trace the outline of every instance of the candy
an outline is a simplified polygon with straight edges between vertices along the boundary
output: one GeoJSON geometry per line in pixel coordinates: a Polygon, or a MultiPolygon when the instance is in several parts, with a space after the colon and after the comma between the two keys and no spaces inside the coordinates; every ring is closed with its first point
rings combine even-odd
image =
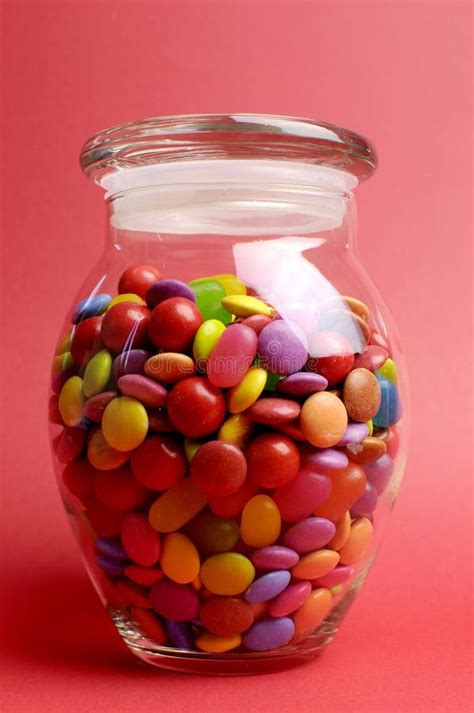
{"type": "Polygon", "coordinates": [[[347,413],[343,402],[336,396],[328,392],[318,392],[309,397],[304,403],[301,410],[300,422],[303,433],[308,441],[313,445],[322,448],[326,448],[336,445],[343,437],[347,427],[347,413]]]}
{"type": "Polygon", "coordinates": [[[167,414],[165,409],[151,409],[147,411],[149,423],[149,432],[164,433],[172,433],[174,429],[168,418],[167,414]]]}
{"type": "Polygon", "coordinates": [[[183,379],[195,375],[195,368],[193,360],[188,356],[184,354],[173,352],[163,352],[155,355],[146,361],[144,368],[146,376],[164,384],[173,384],[183,379]]]}
{"type": "Polygon", "coordinates": [[[187,623],[178,621],[173,621],[169,619],[165,619],[164,621],[167,634],[173,644],[179,649],[193,649],[193,646],[191,630],[187,623]]]}
{"type": "Polygon", "coordinates": [[[287,399],[272,397],[268,398],[262,398],[257,401],[248,409],[247,414],[252,421],[262,424],[271,425],[285,423],[295,420],[300,415],[300,407],[297,402],[287,399]]]}
{"type": "Polygon", "coordinates": [[[358,443],[348,445],[345,450],[351,461],[360,464],[368,464],[375,461],[381,457],[386,451],[387,446],[382,439],[375,437],[369,437],[358,443]]]}
{"type": "Polygon", "coordinates": [[[63,430],[57,442],[55,450],[58,461],[65,464],[72,462],[82,453],[86,442],[87,431],[85,427],[66,427],[63,430]]]}
{"type": "Polygon", "coordinates": [[[377,369],[377,375],[383,377],[395,384],[398,382],[397,369],[395,362],[391,358],[387,358],[381,367],[377,369]]]}
{"type": "Polygon", "coordinates": [[[278,488],[292,480],[296,475],[300,466],[300,455],[298,449],[289,437],[272,433],[264,433],[251,440],[245,451],[249,476],[256,485],[267,488],[278,488]]]}
{"type": "Polygon", "coordinates": [[[306,553],[321,549],[331,541],[336,532],[336,527],[333,522],[324,518],[313,517],[309,517],[291,526],[286,532],[283,538],[283,543],[294,550],[298,553],[306,553]]]}
{"type": "Polygon", "coordinates": [[[353,369],[364,368],[372,372],[378,371],[387,360],[389,352],[382,347],[375,345],[368,345],[361,354],[355,356],[353,369]]]}
{"type": "Polygon", "coordinates": [[[364,471],[367,478],[368,482],[372,484],[379,496],[383,493],[387,486],[394,471],[394,462],[392,457],[388,454],[384,454],[373,462],[364,465],[364,471]]]}
{"type": "Polygon", "coordinates": [[[359,422],[365,422],[372,418],[378,411],[380,404],[380,390],[378,382],[375,376],[368,369],[358,368],[352,370],[345,380],[343,390],[343,401],[349,416],[352,420],[359,422]]]}
{"type": "Polygon", "coordinates": [[[370,311],[368,307],[365,303],[360,300],[350,296],[341,296],[341,298],[353,313],[357,315],[366,322],[368,322],[370,317],[370,311]]]}
{"type": "Polygon", "coordinates": [[[210,653],[224,653],[240,646],[242,640],[240,635],[235,635],[227,637],[221,637],[213,636],[212,634],[202,633],[197,637],[195,642],[198,649],[210,653]]]}
{"type": "Polygon", "coordinates": [[[299,641],[309,635],[320,626],[328,614],[332,606],[332,595],[328,588],[318,588],[313,591],[303,605],[294,615],[295,637],[294,641],[299,641]]]}
{"type": "Polygon", "coordinates": [[[145,364],[151,355],[148,351],[140,349],[128,349],[117,356],[114,360],[112,368],[112,373],[113,379],[117,382],[120,377],[129,374],[144,374],[144,370],[145,364]]]}
{"type": "Polygon", "coordinates": [[[116,560],[108,558],[104,556],[96,556],[96,562],[99,567],[103,572],[109,576],[114,578],[119,577],[123,574],[123,564],[116,560]]]}
{"type": "Polygon", "coordinates": [[[323,450],[314,452],[306,458],[306,461],[310,463],[317,468],[324,470],[330,470],[343,468],[347,466],[349,461],[348,457],[344,452],[334,449],[328,448],[323,450]]]}
{"type": "Polygon", "coordinates": [[[130,615],[133,622],[143,635],[153,641],[157,645],[165,645],[167,637],[166,633],[159,619],[151,611],[134,606],[130,610],[130,615]]]}
{"type": "Polygon", "coordinates": [[[314,510],[314,514],[319,517],[323,517],[331,520],[334,522],[342,518],[345,513],[363,493],[367,482],[364,472],[360,466],[350,463],[346,468],[329,472],[331,487],[329,498],[323,500],[314,510]]]}
{"type": "Polygon", "coordinates": [[[254,547],[264,547],[272,544],[279,538],[281,527],[281,519],[279,510],[273,499],[267,495],[260,494],[253,497],[246,504],[242,512],[241,525],[241,536],[243,541],[247,544],[254,547]]]}
{"type": "Polygon", "coordinates": [[[109,308],[102,320],[101,331],[101,338],[104,345],[111,351],[115,353],[123,352],[123,350],[141,348],[147,344],[148,340],[148,329],[150,322],[150,313],[148,309],[145,305],[137,304],[130,302],[121,302],[109,308]]]}
{"type": "Polygon", "coordinates": [[[150,593],[150,603],[157,613],[169,620],[178,622],[191,621],[196,617],[199,609],[199,598],[197,594],[191,587],[168,580],[161,580],[154,585],[150,593]]]}
{"type": "Polygon", "coordinates": [[[131,303],[139,305],[145,305],[145,301],[138,294],[132,293],[124,293],[116,296],[112,299],[107,308],[107,311],[116,305],[124,303],[131,303]]]}
{"type": "Polygon", "coordinates": [[[68,426],[78,426],[81,422],[83,418],[83,411],[85,400],[83,392],[83,380],[78,376],[71,376],[65,383],[62,388],[60,393],[58,405],[61,416],[64,422],[68,426]]]}
{"type": "Polygon", "coordinates": [[[232,443],[242,449],[250,437],[254,429],[254,425],[247,415],[242,413],[231,415],[223,424],[222,424],[218,432],[217,437],[218,439],[232,443]]]}
{"type": "Polygon", "coordinates": [[[226,408],[225,398],[220,390],[206,379],[198,377],[192,377],[183,380],[174,385],[168,396],[167,405],[169,418],[176,430],[191,438],[199,438],[209,435],[218,429],[224,420],[226,408]]]}
{"type": "Polygon", "coordinates": [[[223,304],[223,300],[226,295],[225,287],[221,283],[216,280],[207,278],[202,278],[189,283],[190,288],[193,290],[197,304],[201,313],[205,320],[213,319],[218,320],[224,324],[230,324],[232,317],[223,304]]]}
{"type": "Polygon", "coordinates": [[[226,388],[236,386],[241,380],[250,367],[256,353],[257,345],[257,336],[253,330],[241,324],[233,324],[224,331],[214,347],[208,361],[207,374],[210,381],[214,386],[226,388]]]}
{"type": "Polygon", "coordinates": [[[320,374],[308,372],[300,372],[289,375],[277,383],[277,391],[288,396],[297,397],[305,397],[317,392],[325,390],[328,386],[328,382],[326,378],[320,374]]]}
{"type": "Polygon", "coordinates": [[[256,568],[262,570],[275,570],[288,569],[294,566],[299,560],[299,555],[291,548],[275,545],[271,545],[254,551],[249,557],[256,568]]]}
{"type": "Polygon", "coordinates": [[[299,609],[303,605],[310,595],[312,590],[311,583],[302,581],[291,584],[274,599],[269,605],[268,612],[273,617],[283,617],[288,615],[299,609]]]}
{"type": "Polygon", "coordinates": [[[295,632],[295,626],[291,618],[287,617],[282,617],[271,619],[263,619],[254,624],[250,630],[245,635],[243,642],[246,648],[252,651],[262,651],[275,649],[288,644],[293,637],[295,632]]]}
{"type": "Polygon", "coordinates": [[[255,297],[248,295],[231,295],[222,299],[222,304],[226,309],[237,317],[245,318],[254,315],[263,315],[268,317],[272,317],[275,311],[268,305],[255,297]]]}
{"type": "Polygon", "coordinates": [[[329,549],[321,549],[307,554],[300,558],[299,562],[292,568],[292,576],[297,579],[309,580],[318,578],[327,574],[336,566],[339,561],[340,557],[339,553],[329,549]]]}
{"type": "Polygon", "coordinates": [[[352,565],[363,557],[367,549],[371,539],[373,530],[373,526],[368,518],[363,517],[354,521],[351,526],[351,531],[348,539],[346,543],[339,552],[340,556],[340,563],[343,565],[352,565]]]}
{"type": "Polygon", "coordinates": [[[384,377],[376,376],[380,389],[380,406],[377,412],[373,418],[374,425],[380,428],[387,428],[397,422],[400,418],[400,406],[397,387],[392,381],[384,377]]]}
{"type": "Polygon", "coordinates": [[[124,515],[122,512],[112,511],[95,498],[91,498],[87,503],[87,508],[85,512],[86,517],[95,533],[99,536],[110,537],[120,533],[124,515]]]}
{"type": "Polygon", "coordinates": [[[125,396],[116,398],[108,404],[104,412],[102,420],[102,429],[104,437],[108,444],[113,448],[120,451],[129,451],[135,449],[142,443],[146,436],[148,429],[148,417],[145,408],[141,403],[134,399],[125,396]]]}
{"type": "Polygon", "coordinates": [[[186,531],[189,536],[200,551],[209,554],[229,551],[235,546],[239,539],[240,531],[238,523],[232,519],[219,517],[209,510],[204,510],[195,517],[188,525],[186,531]]]}
{"type": "Polygon", "coordinates": [[[331,492],[331,478],[327,475],[319,472],[307,466],[303,466],[294,479],[276,491],[273,497],[276,504],[281,514],[282,519],[288,522],[296,522],[307,517],[322,503],[327,500],[331,492]]]}
{"type": "Polygon", "coordinates": [[[91,317],[79,323],[75,329],[72,338],[70,352],[72,358],[76,364],[82,364],[90,359],[102,347],[101,332],[103,317],[91,317]]]}
{"type": "Polygon", "coordinates": [[[97,552],[104,555],[109,558],[120,561],[127,561],[128,557],[119,539],[115,537],[98,537],[95,542],[95,547],[97,552]]]}
{"type": "Polygon", "coordinates": [[[346,512],[340,519],[335,522],[335,526],[336,530],[333,538],[328,544],[329,548],[337,551],[341,549],[347,541],[350,533],[351,524],[351,520],[350,511],[346,511],[346,512]]]}
{"type": "Polygon", "coordinates": [[[203,320],[201,313],[195,303],[183,297],[173,297],[158,304],[152,311],[148,330],[150,339],[156,348],[171,352],[186,351],[191,345],[197,331],[203,320]]]}
{"type": "Polygon", "coordinates": [[[337,332],[325,331],[320,331],[313,335],[310,340],[310,351],[311,357],[306,367],[311,371],[316,372],[326,378],[330,387],[342,381],[347,375],[353,367],[354,359],[353,347],[349,341],[341,334],[337,332]]]}
{"type": "Polygon", "coordinates": [[[169,489],[154,502],[149,511],[149,521],[152,527],[159,532],[172,532],[179,529],[188,522],[199,512],[204,508],[207,503],[207,496],[195,486],[191,480],[187,479],[183,479],[173,488],[169,489]]]}
{"type": "Polygon", "coordinates": [[[190,539],[181,533],[174,532],[166,535],[163,541],[162,551],[160,561],[161,567],[166,576],[173,581],[182,584],[190,583],[198,576],[200,568],[200,560],[198,551],[190,539]]]}
{"type": "Polygon", "coordinates": [[[308,356],[307,342],[304,332],[295,324],[279,320],[275,320],[265,327],[258,336],[258,353],[265,368],[278,375],[286,375],[300,371],[305,364],[308,356]]]}
{"type": "Polygon", "coordinates": [[[209,506],[214,513],[222,517],[232,517],[241,513],[246,503],[256,494],[256,486],[248,477],[239,488],[237,491],[225,496],[211,496],[209,499],[209,506]]]}
{"type": "Polygon", "coordinates": [[[199,615],[200,619],[207,630],[213,634],[225,637],[234,636],[242,633],[251,627],[254,621],[254,617],[251,606],[244,600],[233,597],[214,597],[204,602],[200,610],[199,615]]]}
{"type": "Polygon", "coordinates": [[[133,452],[131,456],[131,468],[136,479],[147,488],[154,490],[164,490],[175,487],[184,476],[187,469],[187,463],[182,448],[170,435],[155,435],[148,438],[137,448],[133,452]]]}
{"type": "Polygon", "coordinates": [[[285,570],[273,571],[261,576],[252,583],[245,593],[245,600],[251,602],[269,601],[280,594],[289,584],[291,577],[290,573],[285,570]]]}
{"type": "Polygon", "coordinates": [[[219,275],[214,275],[210,278],[223,286],[227,295],[247,295],[247,290],[244,284],[239,280],[237,276],[232,274],[217,274],[219,275]]]}
{"type": "Polygon", "coordinates": [[[165,388],[159,384],[144,376],[136,374],[129,374],[119,378],[117,385],[123,395],[134,398],[148,408],[159,408],[165,405],[167,397],[167,392],[165,388]]]}
{"type": "Polygon", "coordinates": [[[262,314],[256,314],[258,315],[253,315],[242,320],[242,324],[249,327],[253,329],[258,336],[263,329],[263,328],[272,322],[272,318],[262,314]]]}
{"type": "Polygon", "coordinates": [[[143,486],[134,479],[127,465],[112,470],[99,472],[95,479],[94,488],[97,499],[104,505],[111,510],[120,512],[133,509],[143,504],[147,497],[147,491],[143,486]]]}
{"type": "Polygon", "coordinates": [[[338,565],[327,574],[313,581],[313,586],[318,587],[325,587],[331,589],[334,587],[347,583],[350,579],[353,573],[353,568],[346,565],[338,565]]]}
{"type": "Polygon", "coordinates": [[[73,324],[77,324],[83,320],[103,314],[112,300],[111,295],[104,293],[100,293],[81,300],[77,305],[73,313],[71,320],[73,324]]]}
{"type": "Polygon", "coordinates": [[[69,493],[78,498],[83,504],[94,493],[94,485],[95,471],[86,459],[81,459],[73,461],[66,465],[63,472],[62,477],[63,482],[69,493]]]}
{"type": "Polygon", "coordinates": [[[174,297],[182,297],[194,302],[196,301],[195,295],[192,289],[185,283],[175,279],[160,279],[159,281],[155,282],[147,289],[145,297],[148,306],[151,309],[165,300],[174,297]]]}
{"type": "Polygon", "coordinates": [[[155,282],[160,279],[161,275],[155,267],[148,265],[136,265],[128,268],[123,272],[119,280],[118,287],[119,294],[128,293],[134,293],[144,298],[147,290],[155,282]]]}
{"type": "Polygon", "coordinates": [[[101,429],[99,427],[91,433],[87,449],[87,456],[90,463],[96,468],[100,470],[112,470],[124,464],[130,458],[130,453],[117,450],[111,447],[106,441],[101,429]]]}
{"type": "Polygon", "coordinates": [[[370,482],[367,482],[365,491],[351,507],[350,512],[352,517],[369,517],[376,508],[378,498],[376,489],[374,487],[370,482]]]}
{"type": "Polygon", "coordinates": [[[362,441],[370,435],[369,428],[367,424],[359,423],[349,423],[343,436],[337,444],[338,447],[345,446],[354,443],[358,443],[362,441]]]}
{"type": "Polygon", "coordinates": [[[267,379],[267,372],[263,369],[259,367],[253,367],[247,372],[242,380],[237,385],[230,389],[227,395],[227,406],[230,413],[235,414],[239,413],[250,407],[258,399],[265,387],[267,379]]]}
{"type": "Polygon", "coordinates": [[[86,398],[89,398],[98,394],[106,387],[111,375],[112,363],[112,355],[106,350],[100,350],[91,358],[86,367],[83,379],[83,391],[86,398]]]}
{"type": "Polygon", "coordinates": [[[194,456],[190,465],[190,477],[197,487],[209,496],[225,496],[237,491],[244,481],[247,473],[247,463],[241,450],[235,445],[219,440],[214,440],[203,444],[194,456]]]}
{"type": "Polygon", "coordinates": [[[121,531],[121,538],[124,549],[129,558],[138,564],[146,567],[150,567],[158,562],[160,556],[161,548],[160,536],[151,526],[146,516],[139,513],[130,513],[123,520],[121,531]]]}
{"type": "Polygon", "coordinates": [[[193,355],[194,357],[201,367],[204,367],[216,344],[225,330],[225,324],[218,320],[214,319],[210,319],[203,322],[195,334],[193,345],[193,355]]]}
{"type": "Polygon", "coordinates": [[[116,583],[116,588],[119,594],[128,606],[136,606],[145,609],[151,607],[148,596],[148,590],[126,579],[121,579],[116,583]]]}
{"type": "Polygon", "coordinates": [[[138,584],[149,587],[153,586],[156,582],[165,578],[164,574],[158,567],[144,567],[132,564],[133,565],[127,565],[124,569],[124,574],[132,581],[138,584]]]}
{"type": "Polygon", "coordinates": [[[200,577],[204,586],[213,594],[226,595],[235,595],[244,592],[249,586],[253,580],[255,575],[255,570],[249,559],[238,553],[228,552],[213,555],[206,560],[201,567],[200,577]]]}
{"type": "Polygon", "coordinates": [[[91,421],[100,423],[102,419],[104,411],[109,402],[118,396],[117,392],[113,391],[105,391],[92,397],[85,402],[83,409],[83,416],[91,421]]]}

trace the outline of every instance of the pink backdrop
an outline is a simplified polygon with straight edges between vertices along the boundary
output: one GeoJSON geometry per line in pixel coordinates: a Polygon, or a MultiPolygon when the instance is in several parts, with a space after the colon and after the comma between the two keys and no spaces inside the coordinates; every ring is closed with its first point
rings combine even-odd
{"type": "Polygon", "coordinates": [[[339,2],[256,0],[117,2],[3,2],[4,141],[5,145],[3,260],[3,337],[4,505],[2,525],[8,535],[1,573],[8,587],[5,604],[7,689],[2,698],[7,711],[120,711],[193,710],[248,711],[464,712],[470,708],[470,577],[469,352],[470,147],[470,2],[339,2]],[[53,483],[47,443],[45,405],[51,351],[66,307],[102,246],[104,216],[100,193],[81,176],[77,160],[81,143],[96,129],[149,115],[222,111],[276,113],[317,117],[362,131],[374,141],[380,156],[379,173],[359,190],[360,254],[382,290],[398,322],[410,368],[414,412],[410,459],[405,483],[376,566],[335,642],[314,665],[261,679],[223,679],[179,677],[141,667],[123,648],[85,576],[53,483]]]}

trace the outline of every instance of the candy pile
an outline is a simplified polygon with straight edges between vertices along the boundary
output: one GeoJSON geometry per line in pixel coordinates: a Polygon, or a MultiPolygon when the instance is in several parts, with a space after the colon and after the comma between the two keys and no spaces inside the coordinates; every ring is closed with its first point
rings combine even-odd
{"type": "Polygon", "coordinates": [[[274,308],[230,274],[184,282],[163,277],[151,266],[129,267],[120,278],[117,297],[98,293],[79,302],[72,316],[73,328],[60,343],[54,360],[50,420],[63,427],[52,443],[60,467],[62,493],[89,536],[91,566],[111,608],[126,610],[132,625],[155,644],[214,653],[270,650],[300,641],[316,630],[353,579],[354,564],[362,560],[371,540],[376,504],[392,476],[398,443],[396,424],[400,417],[396,369],[384,337],[371,327],[368,306],[353,297],[340,298],[344,307],[326,311],[315,332],[308,336],[298,324],[282,319],[274,308]],[[357,354],[342,327],[349,316],[365,343],[357,354]]]}

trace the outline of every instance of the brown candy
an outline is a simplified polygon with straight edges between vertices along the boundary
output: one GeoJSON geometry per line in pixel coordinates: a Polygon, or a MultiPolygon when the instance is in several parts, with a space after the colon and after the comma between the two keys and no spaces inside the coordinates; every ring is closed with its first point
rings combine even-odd
{"type": "Polygon", "coordinates": [[[387,449],[385,441],[380,438],[374,437],[368,437],[359,443],[349,444],[344,450],[347,455],[352,462],[363,465],[364,464],[372,463],[383,455],[384,455],[387,449]]]}
{"type": "Polygon", "coordinates": [[[380,404],[381,396],[379,384],[373,373],[366,369],[362,368],[358,368],[352,370],[345,379],[343,390],[343,400],[348,414],[351,419],[358,422],[365,422],[372,418],[378,411],[380,404]]]}

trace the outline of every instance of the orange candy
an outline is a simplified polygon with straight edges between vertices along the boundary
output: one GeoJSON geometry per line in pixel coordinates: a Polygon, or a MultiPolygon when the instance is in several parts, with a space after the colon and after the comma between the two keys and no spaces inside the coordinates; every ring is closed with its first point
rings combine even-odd
{"type": "Polygon", "coordinates": [[[328,543],[328,547],[334,550],[338,551],[344,546],[348,539],[350,534],[351,528],[351,520],[350,513],[348,510],[343,517],[335,523],[336,527],[336,531],[334,536],[332,540],[328,543]]]}
{"type": "Polygon", "coordinates": [[[292,576],[297,579],[308,580],[316,579],[324,576],[334,569],[339,562],[340,556],[337,552],[329,549],[321,549],[303,556],[299,561],[292,569],[292,576]]]}
{"type": "Polygon", "coordinates": [[[297,611],[294,616],[295,631],[294,642],[299,641],[309,635],[319,627],[326,617],[332,606],[333,600],[330,590],[325,588],[318,588],[312,592],[304,604],[297,611]]]}
{"type": "Polygon", "coordinates": [[[366,477],[362,468],[356,464],[350,463],[344,468],[328,472],[332,482],[332,490],[328,499],[316,508],[314,515],[326,518],[334,522],[340,520],[349,509],[364,492],[366,485],[366,477]]]}
{"type": "Polygon", "coordinates": [[[367,549],[373,533],[373,526],[368,518],[363,517],[356,520],[352,523],[349,537],[347,541],[340,551],[340,563],[346,565],[352,565],[363,557],[367,549]]]}

